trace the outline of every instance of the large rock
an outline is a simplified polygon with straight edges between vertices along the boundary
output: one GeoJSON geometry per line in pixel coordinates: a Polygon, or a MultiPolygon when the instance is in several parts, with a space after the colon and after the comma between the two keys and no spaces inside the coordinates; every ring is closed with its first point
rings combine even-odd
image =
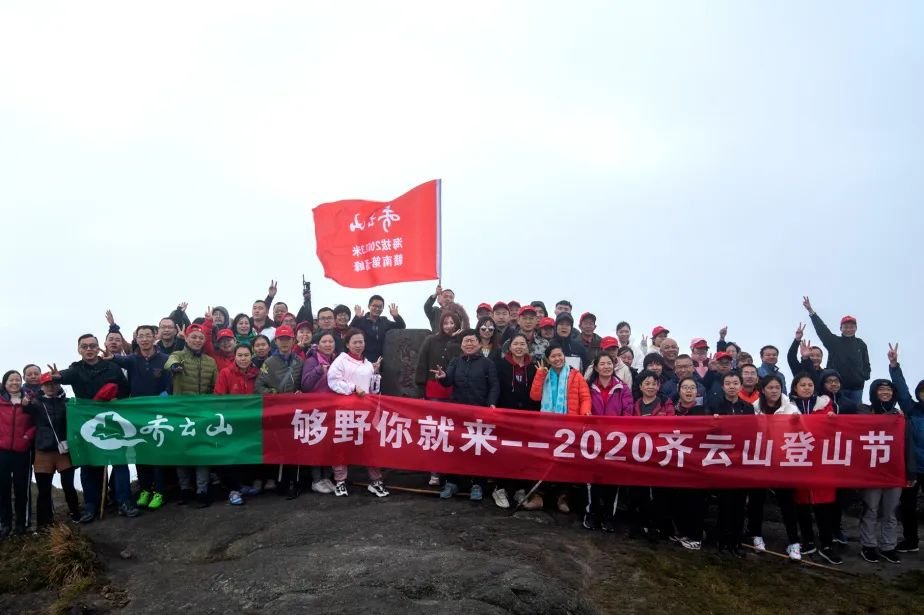
{"type": "Polygon", "coordinates": [[[431,330],[421,329],[393,329],[387,333],[385,339],[381,373],[382,377],[381,393],[386,395],[421,398],[424,392],[415,384],[415,375],[418,353],[426,337],[431,334],[431,330]]]}

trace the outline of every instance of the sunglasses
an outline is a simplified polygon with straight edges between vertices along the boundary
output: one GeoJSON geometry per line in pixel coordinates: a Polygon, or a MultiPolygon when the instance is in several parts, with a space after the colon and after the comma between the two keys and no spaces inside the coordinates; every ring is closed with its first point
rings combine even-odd
{"type": "Polygon", "coordinates": [[[495,330],[495,327],[487,326],[481,326],[480,329],[483,330],[487,331],[491,331],[495,330]]]}

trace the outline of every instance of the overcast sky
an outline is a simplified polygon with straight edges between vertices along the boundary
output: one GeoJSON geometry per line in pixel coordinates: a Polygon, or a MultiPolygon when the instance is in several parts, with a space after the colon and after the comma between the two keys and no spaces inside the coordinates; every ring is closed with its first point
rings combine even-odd
{"type": "MultiPolygon", "coordinates": [[[[7,288],[0,310],[2,369],[76,360],[76,337],[87,331],[104,334],[107,307],[128,327],[155,322],[185,299],[194,318],[210,304],[246,312],[271,278],[280,280],[278,297],[296,306],[303,272],[314,282],[315,306],[363,303],[371,292],[345,289],[325,280],[314,255],[311,207],[344,197],[387,200],[428,179],[443,178],[443,280],[471,311],[480,301],[570,298],[577,310],[598,313],[598,333],[606,336],[622,318],[632,323],[636,337],[659,323],[669,327],[684,349],[695,335],[714,341],[721,324],[749,352],[771,342],[785,350],[799,321],[808,321],[800,299],[805,293],[834,330],[842,314],[855,314],[878,376],[886,373],[887,341],[899,341],[908,379],[924,378],[919,244],[924,226],[924,79],[924,4],[917,2],[528,2],[269,3],[3,4],[0,11],[0,181],[7,288]]],[[[426,326],[421,304],[435,284],[422,282],[378,288],[414,326],[426,326]]]]}

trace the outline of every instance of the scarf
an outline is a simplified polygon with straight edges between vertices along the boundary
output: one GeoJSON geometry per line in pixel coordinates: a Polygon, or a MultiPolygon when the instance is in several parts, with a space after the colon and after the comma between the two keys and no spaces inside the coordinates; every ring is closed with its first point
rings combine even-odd
{"type": "Polygon", "coordinates": [[[568,384],[571,368],[569,364],[565,363],[560,373],[552,369],[549,370],[543,383],[543,392],[540,411],[560,414],[567,414],[567,394],[568,384]]]}

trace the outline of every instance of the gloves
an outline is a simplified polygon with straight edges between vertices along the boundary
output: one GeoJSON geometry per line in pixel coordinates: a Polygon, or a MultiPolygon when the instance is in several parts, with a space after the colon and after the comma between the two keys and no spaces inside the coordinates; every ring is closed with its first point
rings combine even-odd
{"type": "Polygon", "coordinates": [[[179,363],[174,363],[170,368],[172,374],[180,374],[184,372],[184,368],[183,364],[179,363]]]}

